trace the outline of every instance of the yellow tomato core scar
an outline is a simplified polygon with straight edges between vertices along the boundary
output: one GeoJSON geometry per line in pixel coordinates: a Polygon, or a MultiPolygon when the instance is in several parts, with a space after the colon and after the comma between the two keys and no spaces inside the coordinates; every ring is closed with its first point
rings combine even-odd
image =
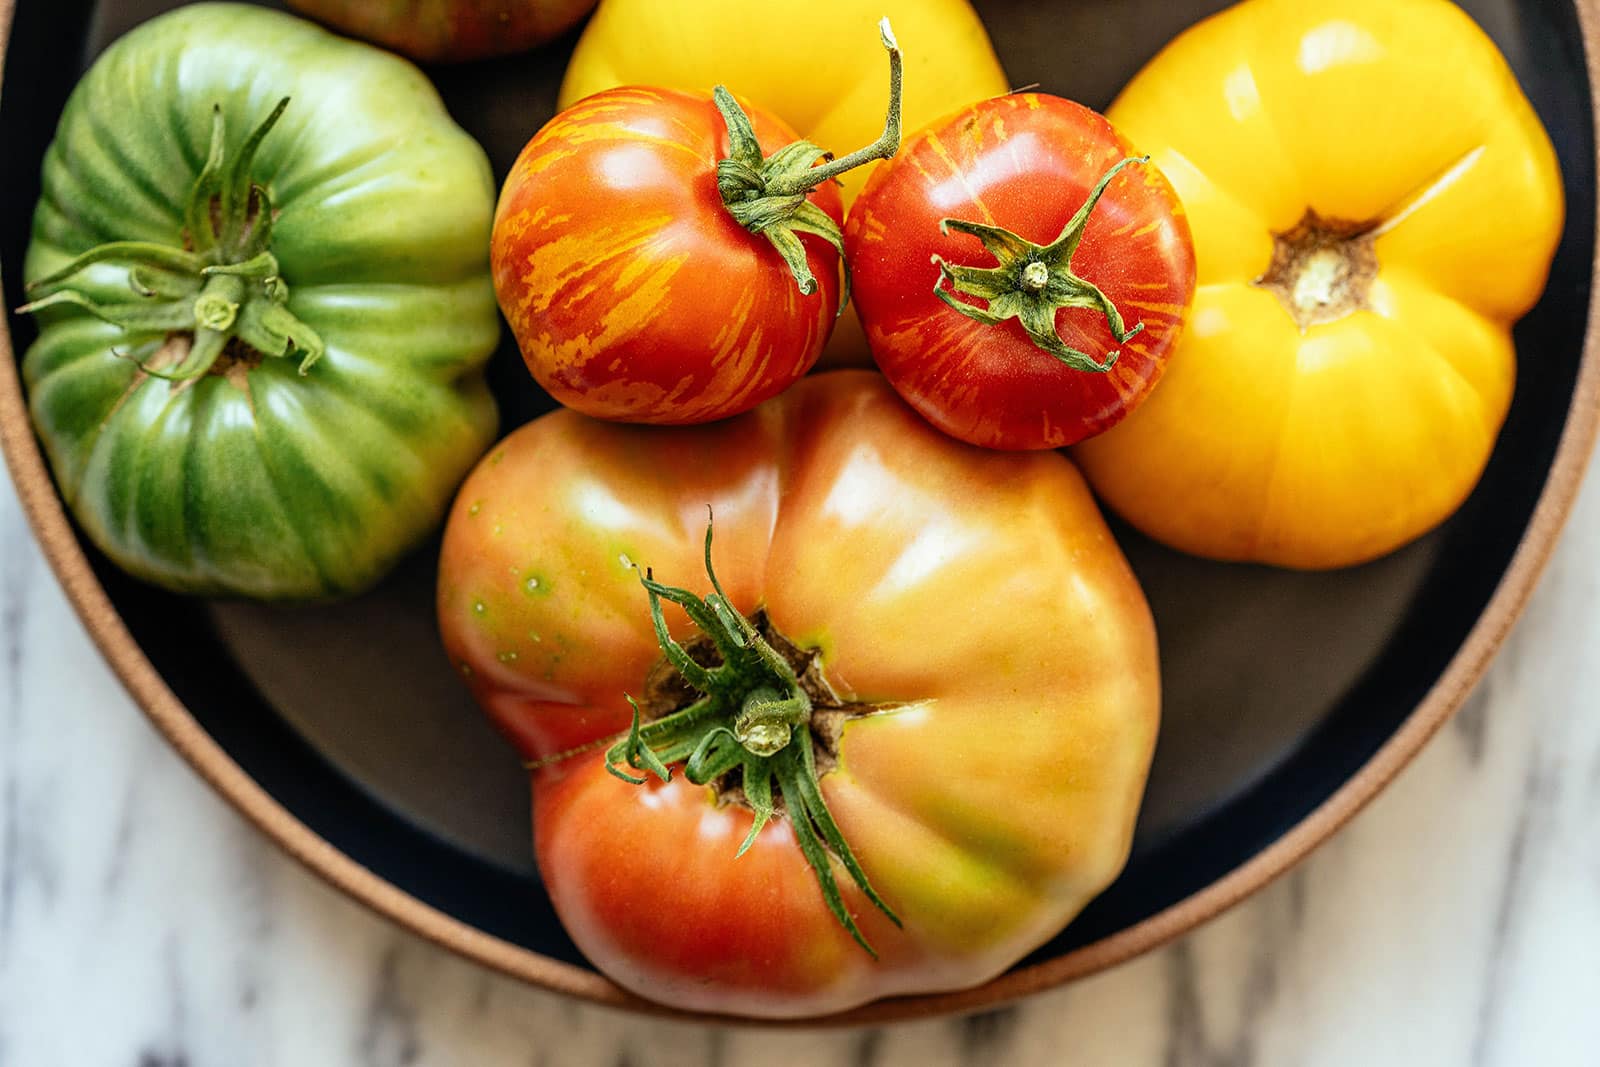
{"type": "Polygon", "coordinates": [[[1317,325],[1336,321],[1369,306],[1370,289],[1378,271],[1373,224],[1322,218],[1309,208],[1300,222],[1284,233],[1274,234],[1273,256],[1267,270],[1252,283],[1273,293],[1303,333],[1317,325]]]}

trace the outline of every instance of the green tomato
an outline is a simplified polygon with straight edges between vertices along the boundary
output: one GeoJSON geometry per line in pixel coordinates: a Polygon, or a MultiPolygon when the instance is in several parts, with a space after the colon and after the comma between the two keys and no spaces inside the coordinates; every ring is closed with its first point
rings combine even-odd
{"type": "Polygon", "coordinates": [[[311,599],[353,593],[371,585],[438,523],[454,487],[495,434],[496,411],[481,374],[500,329],[487,256],[495,188],[482,148],[451,121],[431,84],[409,63],[287,15],[235,4],[200,4],[148,21],[113,44],[86,74],[69,99],[45,161],[25,273],[42,333],[23,359],[31,412],[65,498],[89,537],[127,572],[182,592],[311,599]]]}

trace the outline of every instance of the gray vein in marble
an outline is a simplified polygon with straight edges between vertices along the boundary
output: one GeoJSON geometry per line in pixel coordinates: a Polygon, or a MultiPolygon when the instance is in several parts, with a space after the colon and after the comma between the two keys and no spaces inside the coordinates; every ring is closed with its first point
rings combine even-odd
{"type": "Polygon", "coordinates": [[[1281,878],[1286,899],[1287,924],[1290,933],[1298,933],[1306,924],[1309,902],[1309,891],[1305,873],[1306,868],[1302,866],[1293,869],[1281,878]]]}
{"type": "Polygon", "coordinates": [[[713,1031],[708,1037],[706,1057],[705,1061],[706,1067],[725,1067],[727,1056],[727,1048],[728,1036],[726,1032],[720,1031],[713,1031]]]}
{"type": "Polygon", "coordinates": [[[854,1040],[851,1051],[851,1064],[855,1067],[874,1067],[878,1064],[883,1041],[883,1031],[878,1029],[869,1029],[861,1032],[854,1040]]]}
{"type": "Polygon", "coordinates": [[[966,1016],[954,1021],[962,1057],[978,1063],[1002,1062],[1020,1020],[1020,1014],[1016,1006],[1007,1007],[966,1016]]]}
{"type": "Polygon", "coordinates": [[[1452,728],[1463,740],[1471,764],[1478,765],[1484,760],[1488,720],[1488,709],[1491,703],[1492,679],[1486,679],[1458,711],[1453,719],[1452,728]]]}
{"type": "Polygon", "coordinates": [[[138,792],[141,779],[137,777],[129,777],[118,802],[119,810],[115,832],[101,884],[102,899],[108,907],[113,903],[126,873],[139,822],[137,815],[139,804],[138,792]]]}
{"type": "Polygon", "coordinates": [[[22,756],[23,670],[25,643],[24,626],[25,608],[33,562],[28,547],[29,534],[21,527],[20,514],[8,511],[0,528],[0,654],[6,669],[0,688],[0,752],[4,756],[0,764],[0,862],[0,960],[7,958],[21,873],[20,774],[18,764],[22,756]]]}
{"type": "Polygon", "coordinates": [[[383,954],[377,969],[375,988],[368,1003],[359,1051],[361,1063],[379,1067],[395,1064],[403,1066],[418,1063],[422,1050],[418,1035],[415,1009],[406,999],[400,988],[398,980],[401,946],[397,944],[390,946],[383,954]]]}
{"type": "Polygon", "coordinates": [[[1474,1029],[1471,1056],[1472,1067],[1483,1067],[1500,1061],[1494,1056],[1503,1028],[1500,1023],[1510,973],[1510,954],[1516,943],[1519,923],[1525,914],[1524,896],[1530,883],[1529,873],[1533,851],[1544,838],[1557,782],[1557,769],[1552,766],[1544,746],[1536,744],[1526,769],[1517,801],[1516,824],[1507,848],[1496,898],[1479,1008],[1474,1029]]]}
{"type": "Polygon", "coordinates": [[[1192,946],[1187,942],[1179,942],[1166,954],[1167,1018],[1167,1046],[1164,1059],[1165,1067],[1187,1067],[1209,1062],[1205,1028],[1195,976],[1195,965],[1192,946]]]}

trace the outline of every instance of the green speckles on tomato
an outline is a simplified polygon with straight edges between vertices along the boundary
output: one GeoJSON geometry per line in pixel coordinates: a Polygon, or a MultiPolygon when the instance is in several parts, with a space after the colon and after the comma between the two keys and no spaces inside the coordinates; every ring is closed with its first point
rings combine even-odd
{"type": "Polygon", "coordinates": [[[469,663],[463,661],[458,664],[459,671],[463,678],[470,679],[473,677],[474,673],[473,669],[469,663]]]}
{"type": "Polygon", "coordinates": [[[473,600],[471,608],[474,615],[481,618],[487,616],[487,605],[485,601],[481,599],[473,600]]]}
{"type": "Polygon", "coordinates": [[[543,574],[533,571],[529,571],[524,574],[519,586],[527,597],[548,597],[552,591],[552,585],[549,579],[543,574]]]}
{"type": "Polygon", "coordinates": [[[479,500],[471,503],[467,509],[469,516],[475,517],[480,513],[483,501],[479,500]]]}
{"type": "Polygon", "coordinates": [[[514,650],[507,650],[496,653],[496,660],[502,664],[508,664],[515,663],[519,658],[519,653],[514,650]]]}
{"type": "Polygon", "coordinates": [[[490,465],[499,465],[505,458],[507,453],[506,449],[502,448],[493,453],[490,459],[490,465]]]}

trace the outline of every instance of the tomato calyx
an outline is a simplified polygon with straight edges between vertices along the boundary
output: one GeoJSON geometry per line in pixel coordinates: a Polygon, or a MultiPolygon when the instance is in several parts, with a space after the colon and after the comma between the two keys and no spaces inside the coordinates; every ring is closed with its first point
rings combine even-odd
{"type": "Polygon", "coordinates": [[[1128,329],[1117,307],[1096,285],[1073,272],[1071,262],[1084,233],[1090,215],[1113,178],[1127,165],[1148,163],[1149,156],[1124,158],[1104,174],[1056,239],[1047,245],[1035,244],[1004,228],[953,218],[941,219],[940,232],[947,235],[952,231],[977,237],[998,262],[997,267],[985,268],[955,265],[935,255],[940,273],[934,284],[934,295],[960,314],[986,325],[997,325],[1015,317],[1036,346],[1067,366],[1080,371],[1105,373],[1116,363],[1121,350],[1112,350],[1103,361],[1063,343],[1055,326],[1056,311],[1063,308],[1087,308],[1104,314],[1116,344],[1123,344],[1144,330],[1142,321],[1128,329]],[[987,301],[983,307],[958,298],[958,294],[987,301]]]}
{"type": "Polygon", "coordinates": [[[690,591],[657,582],[648,569],[642,573],[656,636],[668,664],[694,697],[687,706],[645,724],[639,703],[628,695],[633,711],[632,727],[605,754],[606,770],[626,783],[643,785],[648,772],[664,782],[672,780],[670,764],[682,762],[684,778],[698,786],[735,779],[755,817],[734,858],[744,855],[781,806],[806,861],[813,870],[829,910],[864,950],[877,957],[845,905],[830,862],[836,858],[869,901],[899,927],[901,921],[875,890],[830,813],[821,790],[814,727],[825,729],[830,723],[816,722],[812,688],[775,644],[788,642],[770,637],[732,606],[718,582],[711,561],[712,527],[708,524],[705,542],[705,567],[714,591],[703,598],[690,591]],[[662,600],[681,606],[720,661],[708,666],[704,650],[698,658],[670,635],[663,615],[662,600]]]}
{"type": "Polygon", "coordinates": [[[181,242],[116,241],[95,247],[27,288],[43,295],[17,310],[33,314],[53,307],[76,306],[140,339],[131,352],[118,352],[151,376],[182,382],[263,356],[286,356],[295,350],[303,354],[299,369],[303,375],[326,351],[320,337],[287,309],[288,291],[270,247],[274,211],[269,192],[250,178],[250,169],[260,145],[290,102],[285,96],[227,160],[225,123],[220,105],[214,106],[208,156],[188,195],[181,242]],[[72,280],[99,263],[122,266],[136,300],[101,303],[70,286],[72,280]]]}
{"type": "Polygon", "coordinates": [[[764,158],[748,117],[725,86],[716,86],[712,95],[727,127],[731,154],[717,163],[717,186],[725,206],[735,220],[752,233],[766,237],[785,262],[804,296],[816,293],[817,284],[798,234],[809,233],[827,240],[838,253],[844,268],[843,292],[839,304],[841,312],[848,300],[850,279],[839,224],[806,197],[812,189],[866,163],[893,157],[901,142],[902,55],[886,17],[879,22],[880,38],[889,55],[890,77],[889,100],[883,133],[873,143],[837,159],[809,141],[797,141],[764,158]]]}

